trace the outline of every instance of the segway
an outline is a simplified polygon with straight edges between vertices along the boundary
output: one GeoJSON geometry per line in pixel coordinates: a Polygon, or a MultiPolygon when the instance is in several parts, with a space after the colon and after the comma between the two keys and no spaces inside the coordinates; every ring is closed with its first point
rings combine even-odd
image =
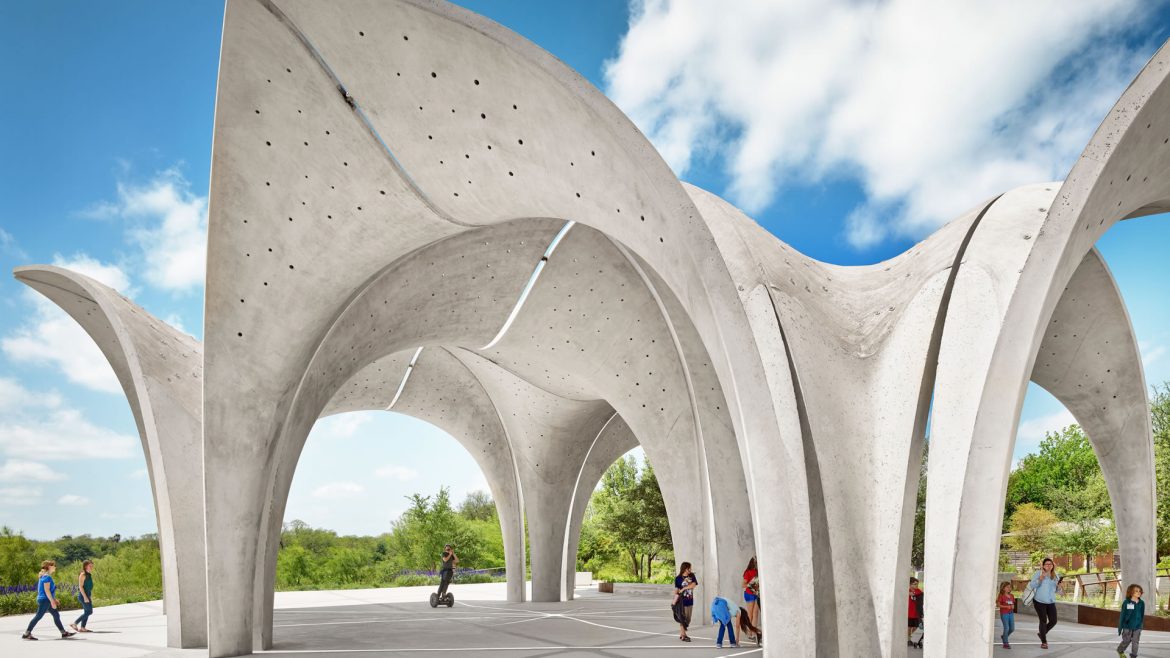
{"type": "MultiPolygon", "coordinates": [[[[453,607],[455,599],[453,593],[448,591],[440,595],[439,590],[430,594],[429,601],[431,607],[436,608],[440,605],[445,605],[449,608],[453,607]]],[[[455,580],[453,570],[451,573],[451,581],[455,580]]],[[[440,591],[444,589],[442,582],[440,585],[440,591]]],[[[450,585],[450,580],[447,584],[450,585]]]]}
{"type": "Polygon", "coordinates": [[[440,605],[446,605],[448,608],[453,607],[455,599],[454,598],[453,593],[448,592],[441,597],[437,592],[430,593],[429,602],[431,607],[436,608],[440,605]]]}

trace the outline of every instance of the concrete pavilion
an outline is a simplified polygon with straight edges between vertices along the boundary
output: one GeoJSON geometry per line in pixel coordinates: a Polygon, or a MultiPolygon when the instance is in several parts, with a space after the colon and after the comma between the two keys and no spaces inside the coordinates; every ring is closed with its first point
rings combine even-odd
{"type": "Polygon", "coordinates": [[[498,24],[442,2],[419,0],[228,0],[225,18],[213,146],[204,345],[176,331],[113,291],[79,274],[48,266],[19,267],[16,276],[63,307],[88,331],[114,366],[134,412],[149,466],[163,554],[168,645],[205,648],[216,658],[272,647],[275,559],[287,495],[304,441],[319,417],[355,410],[392,410],[429,421],[457,438],[482,467],[500,512],[509,574],[507,600],[524,601],[525,546],[531,552],[532,602],[570,600],[580,522],[593,485],[617,456],[640,444],[659,473],[677,555],[704,576],[699,599],[736,592],[747,557],[759,555],[764,591],[800,593],[772,597],[764,608],[765,626],[790,629],[788,642],[765,647],[766,655],[900,656],[915,495],[928,414],[932,430],[926,554],[930,657],[988,656],[1003,498],[1025,386],[1034,380],[1066,405],[1091,438],[1114,501],[1125,579],[1154,589],[1154,468],[1142,362],[1123,301],[1094,243],[1115,221],[1170,210],[1170,52],[1164,46],[1127,89],[1064,181],[1025,186],[983,201],[902,255],[870,267],[834,267],[800,255],[722,199],[679,181],[632,123],[598,91],[556,59],[498,24]]]}

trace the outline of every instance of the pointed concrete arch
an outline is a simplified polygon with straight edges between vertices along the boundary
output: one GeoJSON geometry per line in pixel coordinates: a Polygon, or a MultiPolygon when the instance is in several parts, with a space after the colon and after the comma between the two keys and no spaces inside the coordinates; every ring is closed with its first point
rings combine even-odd
{"type": "Polygon", "coordinates": [[[202,462],[200,391],[202,383],[202,347],[195,339],[158,320],[110,288],[82,274],[58,267],[45,265],[16,268],[14,276],[58,305],[79,323],[105,355],[120,382],[136,422],[146,461],[154,503],[162,563],[164,604],[167,615],[167,647],[192,648],[205,646],[207,629],[206,577],[204,566],[204,525],[200,470],[190,466],[202,462]]]}
{"type": "MultiPolygon", "coordinates": [[[[1170,88],[1166,81],[1170,50],[1165,44],[1123,94],[1063,183],[1026,189],[1019,194],[1020,203],[989,214],[971,241],[958,276],[943,341],[932,425],[933,439],[946,449],[932,451],[927,508],[927,572],[943,575],[933,585],[925,614],[939,619],[927,656],[990,656],[991,616],[984,603],[994,576],[1003,498],[1014,438],[1025,393],[1043,338],[1066,287],[1099,237],[1118,220],[1164,208],[1170,196],[1170,88]]],[[[1153,471],[1142,468],[1137,486],[1150,488],[1152,497],[1153,471]]],[[[1126,575],[1136,583],[1152,582],[1152,562],[1147,573],[1126,575]]],[[[1106,473],[1117,467],[1103,462],[1106,473]]],[[[1145,462],[1144,450],[1136,459],[1145,462]]],[[[1112,456],[1098,452],[1108,462],[1112,456]]]]}

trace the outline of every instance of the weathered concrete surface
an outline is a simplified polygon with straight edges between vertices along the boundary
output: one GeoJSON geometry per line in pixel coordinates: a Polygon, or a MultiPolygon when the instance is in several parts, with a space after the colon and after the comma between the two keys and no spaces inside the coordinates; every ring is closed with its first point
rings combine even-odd
{"type": "Polygon", "coordinates": [[[134,416],[144,452],[154,501],[163,571],[164,594],[167,613],[166,646],[181,648],[206,646],[207,627],[206,573],[204,566],[204,521],[200,463],[202,459],[200,389],[202,382],[202,347],[194,338],[157,319],[110,288],[79,273],[52,266],[17,267],[15,277],[56,303],[82,326],[104,353],[122,386],[134,416]]]}

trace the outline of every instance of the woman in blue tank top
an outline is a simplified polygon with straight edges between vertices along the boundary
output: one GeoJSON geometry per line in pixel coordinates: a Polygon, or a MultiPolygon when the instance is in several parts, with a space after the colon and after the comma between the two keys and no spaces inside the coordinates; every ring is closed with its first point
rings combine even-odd
{"type": "Polygon", "coordinates": [[[55,561],[48,560],[43,562],[37,585],[37,595],[38,611],[30,622],[22,638],[26,640],[38,640],[32,635],[32,631],[36,625],[47,612],[51,614],[55,624],[61,633],[61,638],[67,638],[76,634],[68,631],[67,632],[62,623],[58,611],[58,602],[55,595],[56,585],[52,577],[56,568],[55,561]]]}

